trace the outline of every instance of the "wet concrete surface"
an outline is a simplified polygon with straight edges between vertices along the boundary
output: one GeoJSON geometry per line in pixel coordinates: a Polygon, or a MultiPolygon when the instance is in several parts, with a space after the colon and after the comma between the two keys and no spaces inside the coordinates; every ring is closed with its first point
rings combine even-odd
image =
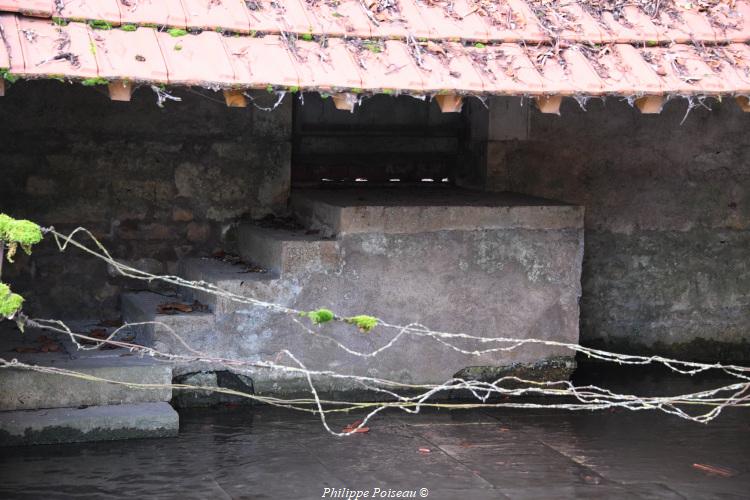
{"type": "MultiPolygon", "coordinates": [[[[347,496],[324,496],[327,487],[337,494],[343,489],[368,491],[371,499],[375,491],[414,492],[415,498],[443,499],[668,498],[750,498],[750,408],[729,409],[705,426],[653,411],[631,412],[627,410],[580,412],[546,409],[523,410],[491,409],[465,411],[431,410],[414,416],[391,410],[372,421],[369,432],[344,438],[330,437],[314,416],[266,407],[181,411],[181,432],[178,438],[0,449],[0,498],[103,498],[250,499],[343,498],[347,496]],[[720,474],[699,470],[694,463],[719,468],[720,474]]],[[[705,379],[682,379],[668,387],[679,392],[721,382],[705,379]]],[[[620,379],[621,386],[645,390],[663,378],[620,379]]],[[[359,417],[349,413],[331,418],[333,428],[340,429],[359,417]]],[[[603,378],[602,373],[592,370],[576,376],[580,384],[603,378]]]]}

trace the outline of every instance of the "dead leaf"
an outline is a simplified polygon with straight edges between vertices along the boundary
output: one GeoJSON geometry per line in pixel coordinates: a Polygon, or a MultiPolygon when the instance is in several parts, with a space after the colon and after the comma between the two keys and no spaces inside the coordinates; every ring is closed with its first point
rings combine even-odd
{"type": "Polygon", "coordinates": [[[366,433],[370,431],[369,427],[359,427],[364,422],[360,419],[350,424],[343,428],[342,432],[349,433],[366,433]]]}
{"type": "Polygon", "coordinates": [[[55,342],[47,342],[40,347],[41,352],[47,353],[48,352],[59,352],[62,348],[62,347],[59,343],[55,342]]]}
{"type": "Polygon", "coordinates": [[[711,475],[717,475],[723,477],[730,477],[735,476],[737,472],[729,468],[714,465],[706,464],[694,463],[692,467],[696,469],[711,475]]]}
{"type": "Polygon", "coordinates": [[[184,313],[189,313],[193,311],[193,307],[187,304],[176,302],[170,302],[168,303],[160,304],[157,309],[159,314],[175,314],[179,312],[184,313]]]}
{"type": "Polygon", "coordinates": [[[18,347],[14,349],[14,351],[20,353],[36,353],[40,352],[37,348],[31,347],[18,347]]]}
{"type": "Polygon", "coordinates": [[[429,52],[437,53],[442,55],[446,54],[445,50],[439,45],[433,41],[429,41],[426,43],[426,47],[429,52]]]}
{"type": "MultiPolygon", "coordinates": [[[[97,328],[89,331],[87,335],[89,337],[100,340],[107,340],[109,336],[106,329],[101,328],[97,328]]],[[[97,345],[102,343],[96,340],[86,339],[81,339],[81,343],[89,345],[97,345]]],[[[117,346],[110,344],[104,344],[100,346],[100,349],[116,349],[117,346]]]]}

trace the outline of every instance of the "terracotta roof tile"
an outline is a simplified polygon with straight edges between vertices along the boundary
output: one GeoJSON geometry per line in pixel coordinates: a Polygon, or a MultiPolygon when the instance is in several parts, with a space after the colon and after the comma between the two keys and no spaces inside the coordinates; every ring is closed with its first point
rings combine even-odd
{"type": "Polygon", "coordinates": [[[300,85],[298,72],[286,44],[277,35],[269,35],[262,38],[240,37],[222,37],[235,77],[235,84],[249,88],[286,87],[296,87],[300,85]]]}
{"type": "Polygon", "coordinates": [[[375,26],[369,19],[358,0],[344,0],[336,2],[327,2],[319,0],[307,0],[302,3],[307,8],[308,18],[312,20],[315,32],[337,37],[350,36],[362,38],[369,38],[373,35],[372,31],[375,26]]]}
{"type": "Polygon", "coordinates": [[[299,75],[299,86],[303,89],[312,89],[319,88],[327,92],[337,89],[363,89],[362,75],[346,43],[342,39],[332,38],[327,41],[325,46],[313,41],[299,41],[296,46],[298,55],[296,65],[299,75]]]}
{"type": "Polygon", "coordinates": [[[175,37],[166,32],[157,32],[156,36],[166,63],[169,83],[179,85],[210,86],[233,86],[236,82],[235,75],[220,34],[212,31],[206,31],[200,34],[175,37]]]}
{"type": "Polygon", "coordinates": [[[179,28],[185,28],[187,25],[185,13],[181,0],[140,0],[136,1],[129,1],[130,5],[126,5],[125,2],[120,1],[120,15],[122,24],[133,24],[148,25],[167,26],[179,28]]]}
{"type": "Polygon", "coordinates": [[[457,0],[450,2],[424,2],[420,0],[416,0],[417,9],[421,17],[428,26],[429,37],[436,39],[451,41],[456,40],[487,41],[489,37],[487,25],[465,0],[457,0]]]}
{"type": "Polygon", "coordinates": [[[541,76],[529,58],[527,52],[522,46],[512,43],[498,45],[481,49],[474,47],[467,48],[467,54],[482,79],[485,92],[490,94],[511,95],[542,95],[544,90],[541,76]]]}
{"type": "Polygon", "coordinates": [[[449,42],[438,44],[428,41],[420,56],[421,60],[418,70],[424,83],[424,90],[428,93],[434,94],[447,89],[455,90],[458,94],[482,94],[485,90],[482,78],[463,46],[459,43],[449,42]]]}
{"type": "Polygon", "coordinates": [[[25,62],[22,51],[20,39],[21,32],[18,24],[19,18],[11,14],[0,14],[0,32],[3,36],[3,45],[8,57],[8,66],[4,66],[12,73],[19,74],[23,73],[25,66],[25,62]]]}
{"type": "Polygon", "coordinates": [[[406,44],[401,41],[389,40],[355,52],[354,57],[362,70],[362,88],[367,91],[393,93],[400,91],[421,94],[425,89],[423,81],[406,44]]]}
{"type": "Polygon", "coordinates": [[[277,34],[283,32],[295,33],[299,34],[312,33],[317,22],[314,17],[310,17],[304,6],[305,0],[248,0],[243,2],[247,11],[251,32],[264,32],[277,34]]]}
{"type": "Polygon", "coordinates": [[[65,0],[61,3],[63,6],[61,10],[55,11],[54,15],[62,18],[76,21],[85,20],[98,20],[116,24],[120,24],[120,13],[118,0],[65,0]]]}
{"type": "Polygon", "coordinates": [[[23,76],[32,77],[58,77],[93,78],[98,76],[97,66],[94,54],[93,42],[89,35],[89,27],[81,23],[71,23],[66,26],[58,26],[46,20],[28,17],[19,17],[18,26],[21,51],[24,62],[23,76]]]}
{"type": "Polygon", "coordinates": [[[0,11],[11,12],[19,12],[25,15],[47,17],[51,17],[53,13],[53,0],[0,0],[0,11]]]}
{"type": "Polygon", "coordinates": [[[703,4],[665,0],[644,8],[640,4],[594,8],[590,2],[550,2],[543,0],[399,0],[387,3],[367,0],[66,0],[61,7],[53,0],[0,0],[0,20],[5,42],[0,48],[0,67],[26,77],[56,77],[197,85],[213,88],[258,88],[319,90],[323,92],[373,92],[429,94],[596,95],[742,95],[750,91],[750,0],[703,4]]]}
{"type": "Polygon", "coordinates": [[[110,80],[129,80],[137,82],[169,83],[166,65],[154,29],[140,26],[135,32],[128,32],[120,30],[92,30],[90,35],[95,46],[95,56],[98,67],[98,76],[110,80]]]}
{"type": "Polygon", "coordinates": [[[250,22],[247,15],[247,8],[242,0],[224,0],[217,2],[202,0],[181,0],[184,8],[187,24],[189,27],[209,30],[226,31],[230,31],[242,33],[249,33],[250,29],[250,22]]]}

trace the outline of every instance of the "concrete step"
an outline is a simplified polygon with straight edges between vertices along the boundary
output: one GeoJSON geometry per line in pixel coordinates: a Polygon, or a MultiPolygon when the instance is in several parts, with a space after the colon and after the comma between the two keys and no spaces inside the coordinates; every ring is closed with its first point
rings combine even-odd
{"type": "Polygon", "coordinates": [[[336,240],[323,237],[319,234],[307,234],[305,230],[278,229],[263,227],[246,222],[239,227],[239,251],[243,259],[256,263],[263,267],[277,272],[282,275],[291,274],[335,271],[341,268],[341,260],[339,245],[336,240]]]}
{"type": "MultiPolygon", "coordinates": [[[[192,281],[204,281],[215,285],[222,289],[235,294],[268,300],[272,298],[277,291],[279,276],[277,272],[271,270],[264,272],[247,272],[245,267],[241,265],[234,265],[211,258],[189,258],[181,261],[179,267],[179,276],[192,281]]],[[[224,314],[248,307],[247,306],[227,298],[211,293],[187,289],[182,292],[187,301],[197,300],[202,303],[208,305],[215,314],[224,314]]]]}
{"type": "Polygon", "coordinates": [[[170,329],[182,338],[193,348],[201,350],[209,346],[215,327],[215,315],[211,312],[198,312],[171,314],[158,314],[158,308],[160,304],[171,302],[182,302],[181,298],[173,298],[149,292],[124,293],[121,297],[121,306],[123,321],[127,323],[152,322],[160,323],[137,327],[139,338],[145,338],[150,340],[150,345],[160,351],[175,354],[189,354],[175,336],[171,333],[170,329]]]}
{"type": "MultiPolygon", "coordinates": [[[[17,331],[0,329],[0,357],[7,359],[17,359],[23,363],[69,370],[109,380],[146,384],[170,384],[172,376],[170,367],[153,359],[137,356],[124,349],[79,351],[66,336],[29,328],[23,335],[17,331]],[[48,342],[57,348],[58,352],[38,352],[40,346],[48,342]]],[[[102,405],[170,401],[172,389],[134,389],[121,385],[90,381],[63,375],[47,374],[28,370],[7,368],[0,371],[0,410],[29,410],[43,408],[76,407],[82,405],[102,405]]],[[[79,332],[89,332],[90,328],[77,327],[75,322],[68,322],[73,330],[79,332]]]]}
{"type": "Polygon", "coordinates": [[[161,402],[116,405],[90,406],[83,408],[64,408],[0,412],[0,446],[47,444],[144,438],[171,437],[178,435],[179,419],[177,412],[167,403],[161,402]]]}
{"type": "Polygon", "coordinates": [[[394,187],[385,189],[337,188],[293,191],[290,197],[290,206],[295,217],[307,227],[319,230],[326,236],[365,233],[407,234],[450,230],[537,229],[554,230],[580,227],[583,219],[583,208],[545,199],[512,193],[498,193],[451,189],[447,187],[419,188],[394,187]]]}

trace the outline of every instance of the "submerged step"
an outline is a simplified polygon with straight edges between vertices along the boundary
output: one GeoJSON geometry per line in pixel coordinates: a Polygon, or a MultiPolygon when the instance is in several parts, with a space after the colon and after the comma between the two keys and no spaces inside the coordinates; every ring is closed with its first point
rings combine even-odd
{"type": "Polygon", "coordinates": [[[177,436],[179,428],[179,418],[177,412],[166,402],[94,406],[82,408],[65,408],[0,412],[0,446],[5,446],[115,440],[141,438],[156,438],[177,436]]]}
{"type": "Polygon", "coordinates": [[[255,224],[247,223],[241,225],[239,229],[239,247],[242,258],[283,274],[291,273],[336,271],[341,266],[341,260],[338,242],[329,238],[324,238],[316,232],[312,235],[309,231],[301,230],[279,229],[271,227],[262,227],[255,224]]]}

